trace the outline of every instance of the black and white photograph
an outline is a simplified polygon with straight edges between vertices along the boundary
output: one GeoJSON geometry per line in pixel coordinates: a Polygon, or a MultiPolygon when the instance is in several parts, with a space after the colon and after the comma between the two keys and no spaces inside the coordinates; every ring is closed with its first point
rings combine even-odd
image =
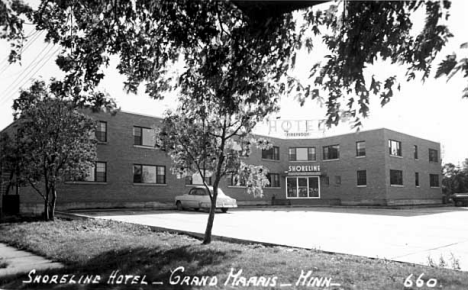
{"type": "Polygon", "coordinates": [[[468,100],[468,1],[458,0],[367,1],[337,0],[107,0],[0,0],[0,290],[31,289],[324,289],[337,290],[468,289],[468,100]]]}

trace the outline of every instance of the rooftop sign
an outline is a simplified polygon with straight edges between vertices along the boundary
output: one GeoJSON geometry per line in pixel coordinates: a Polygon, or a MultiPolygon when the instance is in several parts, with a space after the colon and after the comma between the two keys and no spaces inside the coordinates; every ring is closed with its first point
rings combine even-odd
{"type": "Polygon", "coordinates": [[[320,127],[322,120],[317,119],[315,120],[271,120],[267,122],[268,130],[268,135],[272,135],[279,134],[283,135],[288,138],[301,137],[310,137],[318,133],[322,133],[324,131],[320,127]]]}

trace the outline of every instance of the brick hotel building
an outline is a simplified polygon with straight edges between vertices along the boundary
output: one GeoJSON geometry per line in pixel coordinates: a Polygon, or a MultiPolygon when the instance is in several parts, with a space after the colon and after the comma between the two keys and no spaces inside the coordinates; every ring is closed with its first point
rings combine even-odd
{"type": "MultiPolygon", "coordinates": [[[[263,205],[280,204],[303,205],[393,205],[438,204],[442,203],[441,181],[440,144],[386,129],[376,129],[329,137],[310,139],[292,139],[270,138],[274,146],[268,150],[252,149],[252,153],[244,161],[251,164],[262,164],[269,169],[270,186],[264,189],[264,197],[255,199],[228,176],[219,184],[226,194],[237,199],[239,205],[263,205]]],[[[159,118],[123,112],[113,116],[103,113],[90,115],[99,123],[96,135],[98,140],[96,164],[84,181],[65,182],[58,189],[57,209],[107,208],[126,207],[174,207],[174,197],[186,191],[198,178],[179,179],[170,172],[171,160],[165,153],[153,147],[152,129],[160,122],[159,118]]],[[[43,208],[43,201],[38,194],[26,187],[20,189],[20,211],[24,213],[32,212],[39,213],[43,208]]],[[[3,179],[0,189],[3,195],[7,184],[3,179]]]]}

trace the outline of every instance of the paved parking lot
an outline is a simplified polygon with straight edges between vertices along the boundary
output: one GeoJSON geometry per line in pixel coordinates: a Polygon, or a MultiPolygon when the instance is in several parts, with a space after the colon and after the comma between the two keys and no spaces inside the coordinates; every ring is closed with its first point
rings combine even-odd
{"type": "MultiPolygon", "coordinates": [[[[429,260],[439,263],[441,256],[450,268],[457,260],[462,270],[468,271],[468,208],[443,207],[445,208],[393,209],[324,208],[257,208],[233,210],[225,214],[220,213],[215,216],[213,235],[298,247],[341,253],[381,258],[427,265],[429,260]]],[[[204,233],[208,216],[207,212],[181,211],[155,211],[151,212],[135,211],[121,211],[117,212],[94,212],[85,214],[101,218],[161,227],[171,229],[200,233],[204,233]]]]}

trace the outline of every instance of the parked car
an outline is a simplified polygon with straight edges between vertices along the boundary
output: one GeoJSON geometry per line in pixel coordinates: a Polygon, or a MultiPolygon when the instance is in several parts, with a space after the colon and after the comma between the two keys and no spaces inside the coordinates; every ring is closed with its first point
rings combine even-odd
{"type": "Polygon", "coordinates": [[[451,194],[451,199],[452,199],[456,206],[468,206],[468,193],[456,193],[452,195],[451,194]]]}
{"type": "MultiPolygon", "coordinates": [[[[178,210],[183,210],[188,208],[192,208],[198,211],[200,208],[209,209],[211,206],[211,201],[207,190],[205,186],[195,186],[190,188],[186,194],[180,195],[175,197],[175,203],[178,210]]],[[[221,210],[222,212],[226,213],[229,208],[236,208],[237,204],[236,200],[224,194],[221,188],[218,188],[218,192],[216,204],[216,208],[221,210]]],[[[212,191],[213,189],[210,185],[209,189],[212,191]]]]}

